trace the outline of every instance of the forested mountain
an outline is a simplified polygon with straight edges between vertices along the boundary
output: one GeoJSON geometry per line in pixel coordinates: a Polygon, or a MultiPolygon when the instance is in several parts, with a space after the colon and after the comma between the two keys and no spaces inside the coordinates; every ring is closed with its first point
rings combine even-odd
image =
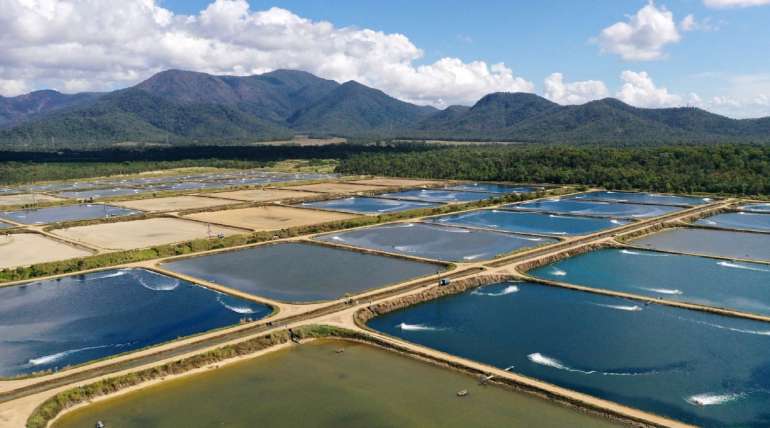
{"type": "Polygon", "coordinates": [[[594,101],[582,105],[562,106],[534,94],[520,93],[494,93],[485,96],[473,106],[451,106],[443,110],[408,103],[354,81],[341,84],[300,71],[280,70],[253,76],[218,76],[189,71],[169,70],[157,74],[133,87],[104,94],[91,93],[67,95],[52,91],[39,91],[13,98],[0,98],[0,147],[38,147],[54,141],[67,146],[111,144],[117,142],[234,143],[287,138],[296,133],[372,138],[430,138],[572,143],[653,143],[770,142],[770,119],[735,120],[695,108],[642,109],[611,98],[594,101]]]}

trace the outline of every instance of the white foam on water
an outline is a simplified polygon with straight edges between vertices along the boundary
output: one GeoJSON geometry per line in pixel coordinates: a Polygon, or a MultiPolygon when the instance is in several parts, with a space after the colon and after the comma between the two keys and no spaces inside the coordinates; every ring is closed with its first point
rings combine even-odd
{"type": "Polygon", "coordinates": [[[539,242],[543,241],[543,238],[527,237],[523,236],[519,236],[518,238],[523,240],[535,242],[539,242]]]}
{"type": "Polygon", "coordinates": [[[610,223],[618,225],[625,224],[621,221],[616,219],[612,219],[611,218],[610,223]]]}
{"type": "Polygon", "coordinates": [[[706,197],[701,199],[705,202],[709,202],[713,200],[714,199],[706,197]]]}
{"type": "Polygon", "coordinates": [[[681,295],[684,293],[680,290],[676,289],[654,288],[648,288],[640,287],[641,289],[652,292],[661,294],[672,295],[681,295]]]}
{"type": "Polygon", "coordinates": [[[717,225],[718,223],[714,221],[705,219],[702,221],[706,224],[711,225],[717,225]]]}
{"type": "Polygon", "coordinates": [[[690,396],[685,399],[690,404],[698,406],[709,406],[720,405],[736,401],[744,397],[747,394],[739,393],[727,393],[723,394],[709,393],[702,393],[690,396]]]}
{"type": "Polygon", "coordinates": [[[407,331],[440,331],[444,329],[429,326],[422,324],[410,324],[401,322],[403,323],[398,324],[397,327],[402,330],[407,331]]]}
{"type": "Polygon", "coordinates": [[[223,295],[217,295],[217,301],[223,306],[229,310],[239,314],[252,314],[256,312],[256,310],[248,306],[242,305],[235,305],[229,304],[224,301],[223,295]]]}
{"type": "Polygon", "coordinates": [[[464,260],[474,260],[485,255],[484,253],[479,253],[481,254],[477,254],[466,256],[463,257],[464,260]]]}
{"type": "Polygon", "coordinates": [[[770,272],[770,270],[752,266],[731,262],[725,261],[721,261],[716,263],[723,267],[731,268],[740,269],[759,272],[770,272]]]}
{"type": "Polygon", "coordinates": [[[731,331],[743,334],[747,334],[765,336],[770,336],[770,330],[756,330],[736,328],[714,323],[707,322],[688,318],[682,317],[677,317],[681,320],[703,325],[714,328],[731,331]]]}
{"type": "Polygon", "coordinates": [[[612,309],[625,311],[629,311],[633,312],[642,310],[642,307],[637,305],[614,305],[606,304],[592,303],[593,305],[612,309]]]}
{"type": "Polygon", "coordinates": [[[87,281],[100,280],[117,277],[123,276],[129,273],[129,271],[125,269],[123,269],[113,273],[96,276],[90,276],[86,279],[87,281]]]}
{"type": "Polygon", "coordinates": [[[502,290],[498,292],[483,292],[477,289],[471,292],[471,294],[476,295],[494,297],[498,297],[516,293],[520,290],[516,285],[509,285],[502,290]]]}
{"type": "Polygon", "coordinates": [[[53,354],[35,358],[28,360],[28,366],[34,366],[47,365],[63,359],[70,355],[81,352],[92,350],[108,348],[113,347],[122,347],[128,344],[111,344],[109,345],[104,345],[80,348],[65,351],[53,354]]]}
{"type": "Polygon", "coordinates": [[[556,268],[552,268],[550,273],[555,276],[566,276],[567,274],[567,272],[563,270],[556,268]]]}
{"type": "Polygon", "coordinates": [[[144,271],[160,278],[160,281],[156,283],[149,282],[148,280],[141,275],[134,275],[135,279],[145,288],[154,291],[172,291],[176,289],[181,283],[178,279],[170,277],[166,277],[159,274],[154,273],[150,271],[144,271]]]}
{"type": "Polygon", "coordinates": [[[332,235],[331,239],[337,241],[345,241],[339,236],[335,236],[337,235],[333,236],[332,235]]]}
{"type": "Polygon", "coordinates": [[[588,375],[598,374],[604,376],[638,376],[658,374],[660,371],[655,370],[620,372],[606,372],[595,370],[583,370],[570,367],[559,360],[537,352],[528,355],[527,358],[533,363],[561,370],[588,375]]]}
{"type": "Polygon", "coordinates": [[[415,253],[417,250],[417,248],[413,246],[394,246],[393,249],[399,251],[409,253],[415,253]]]}
{"type": "Polygon", "coordinates": [[[663,253],[647,252],[640,252],[629,250],[623,249],[625,250],[620,250],[620,253],[628,255],[642,256],[655,257],[667,257],[670,255],[668,254],[663,253]]]}

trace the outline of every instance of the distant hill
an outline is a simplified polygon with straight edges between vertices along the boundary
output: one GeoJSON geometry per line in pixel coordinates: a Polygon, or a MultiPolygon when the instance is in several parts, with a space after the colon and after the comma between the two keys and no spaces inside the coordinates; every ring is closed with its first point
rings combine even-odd
{"type": "Polygon", "coordinates": [[[495,140],[576,143],[653,143],[770,142],[770,118],[736,120],[695,108],[642,109],[611,98],[594,101],[582,105],[562,106],[537,95],[525,93],[493,93],[485,96],[472,106],[451,106],[443,110],[411,104],[394,98],[381,91],[352,81],[341,84],[300,71],[280,70],[253,76],[219,76],[180,70],[169,70],[157,74],[133,87],[104,94],[89,93],[68,95],[52,91],[39,91],[17,97],[0,98],[0,147],[42,147],[54,142],[61,145],[108,144],[117,142],[236,143],[288,138],[297,132],[321,136],[495,140]]]}

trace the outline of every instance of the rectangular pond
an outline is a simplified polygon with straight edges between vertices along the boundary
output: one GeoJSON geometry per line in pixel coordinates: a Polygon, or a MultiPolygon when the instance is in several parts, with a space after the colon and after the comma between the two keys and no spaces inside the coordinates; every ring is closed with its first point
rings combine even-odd
{"type": "Polygon", "coordinates": [[[215,370],[175,380],[90,405],[66,415],[53,424],[53,428],[74,428],[91,427],[100,419],[109,426],[128,428],[167,427],[303,427],[333,428],[342,427],[500,427],[581,427],[594,428],[616,426],[611,423],[534,397],[492,386],[479,386],[475,378],[367,345],[344,341],[320,340],[271,353],[215,370]],[[454,395],[465,388],[470,393],[460,399],[454,395]]]}
{"type": "Polygon", "coordinates": [[[516,204],[505,205],[504,208],[515,210],[527,210],[560,214],[583,215],[606,217],[627,218],[644,218],[655,217],[674,212],[682,208],[668,206],[633,204],[627,203],[592,201],[580,201],[572,199],[546,199],[516,204]]]}
{"type": "Polygon", "coordinates": [[[62,192],[56,194],[59,196],[74,199],[97,199],[122,196],[133,195],[139,194],[145,192],[144,190],[132,188],[113,188],[111,189],[85,190],[62,192]]]}
{"type": "Polygon", "coordinates": [[[78,205],[59,206],[44,208],[13,211],[0,212],[0,218],[11,220],[23,224],[43,224],[59,222],[72,221],[87,220],[140,214],[142,212],[115,206],[99,204],[82,204],[78,205]]]}
{"type": "Polygon", "coordinates": [[[442,204],[424,202],[396,200],[364,197],[350,197],[348,198],[338,199],[323,201],[302,203],[301,206],[330,210],[340,211],[361,214],[382,214],[417,209],[434,208],[442,204]]]}
{"type": "Polygon", "coordinates": [[[527,233],[565,236],[584,235],[629,223],[623,220],[559,215],[529,212],[516,212],[504,210],[479,210],[475,211],[430,218],[428,221],[440,224],[487,228],[511,232],[527,233]]]}
{"type": "Polygon", "coordinates": [[[136,269],[120,269],[33,282],[0,288],[0,376],[8,377],[70,366],[134,350],[237,323],[242,317],[261,318],[271,313],[270,307],[226,295],[183,281],[146,270],[136,269]]]}
{"type": "Polygon", "coordinates": [[[393,198],[420,201],[429,202],[445,203],[456,202],[472,202],[501,196],[499,194],[475,192],[467,192],[448,190],[426,189],[415,189],[406,191],[391,193],[384,193],[377,196],[387,198],[393,198]]]}
{"type": "Polygon", "coordinates": [[[377,255],[313,244],[295,243],[281,243],[173,261],[162,265],[165,269],[202,279],[257,296],[284,301],[303,303],[337,299],[349,293],[354,294],[436,273],[445,269],[442,265],[418,262],[393,257],[377,255]]]}
{"type": "Polygon", "coordinates": [[[633,245],[651,249],[676,252],[707,255],[712,256],[739,259],[770,261],[770,235],[750,232],[738,232],[690,228],[672,228],[634,240],[633,245]]]}
{"type": "Polygon", "coordinates": [[[643,410],[701,426],[767,426],[770,421],[770,352],[770,324],[652,304],[645,306],[633,301],[558,288],[525,283],[503,283],[432,301],[381,316],[370,321],[368,325],[376,330],[445,352],[503,368],[567,388],[643,410]]]}
{"type": "Polygon", "coordinates": [[[474,182],[476,183],[466,183],[445,187],[449,190],[479,192],[504,194],[517,193],[531,193],[540,190],[540,188],[529,186],[521,186],[492,183],[474,182]]]}
{"type": "Polygon", "coordinates": [[[734,262],[697,256],[679,255],[649,251],[607,248],[576,256],[530,271],[529,275],[551,280],[665,299],[725,308],[770,316],[770,265],[734,262]]]}
{"type": "Polygon", "coordinates": [[[692,206],[705,204],[714,201],[710,198],[652,193],[629,192],[617,191],[596,191],[570,197],[573,199],[579,199],[614,202],[625,202],[664,205],[685,206],[692,206]]]}
{"type": "Polygon", "coordinates": [[[734,229],[740,229],[770,232],[770,214],[753,213],[745,212],[738,212],[736,213],[724,213],[709,217],[700,219],[694,223],[698,224],[715,227],[734,229]]]}
{"type": "Polygon", "coordinates": [[[755,211],[760,212],[765,212],[770,213],[770,203],[749,203],[747,204],[742,205],[738,208],[745,210],[755,211]]]}
{"type": "Polygon", "coordinates": [[[555,239],[543,237],[533,237],[490,231],[417,223],[399,223],[324,235],[316,238],[321,241],[341,243],[357,247],[446,261],[458,261],[467,262],[488,260],[513,251],[557,242],[555,239]]]}

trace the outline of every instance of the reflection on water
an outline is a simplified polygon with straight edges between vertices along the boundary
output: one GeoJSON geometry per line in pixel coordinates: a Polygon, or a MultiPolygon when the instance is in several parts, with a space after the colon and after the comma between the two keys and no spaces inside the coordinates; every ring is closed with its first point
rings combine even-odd
{"type": "Polygon", "coordinates": [[[480,210],[432,218],[430,221],[441,224],[487,228],[512,232],[543,234],[559,236],[566,236],[590,234],[605,229],[620,226],[629,222],[613,219],[607,219],[524,212],[515,212],[503,210],[480,210]]]}
{"type": "Polygon", "coordinates": [[[699,229],[677,228],[662,231],[633,241],[633,245],[659,250],[698,254],[739,259],[770,261],[770,235],[746,232],[739,232],[699,229]]]}

